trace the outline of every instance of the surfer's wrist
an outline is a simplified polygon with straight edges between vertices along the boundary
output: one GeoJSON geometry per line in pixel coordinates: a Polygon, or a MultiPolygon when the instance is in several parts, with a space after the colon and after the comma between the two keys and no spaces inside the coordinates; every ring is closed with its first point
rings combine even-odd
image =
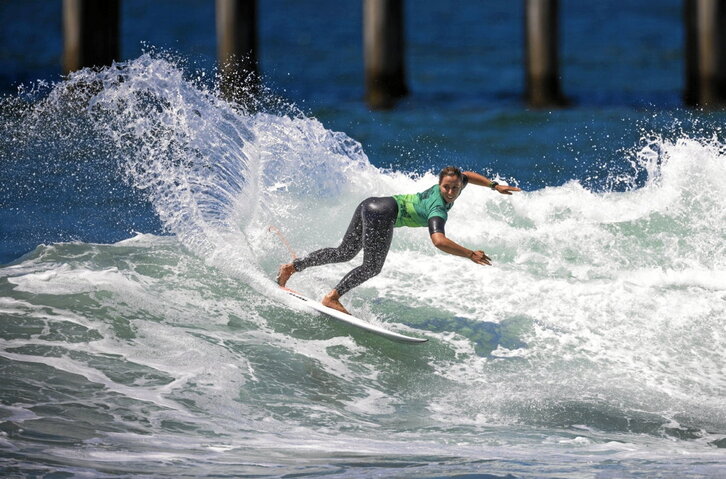
{"type": "Polygon", "coordinates": [[[490,187],[494,191],[499,184],[499,183],[495,181],[491,181],[489,185],[489,189],[490,187]]]}

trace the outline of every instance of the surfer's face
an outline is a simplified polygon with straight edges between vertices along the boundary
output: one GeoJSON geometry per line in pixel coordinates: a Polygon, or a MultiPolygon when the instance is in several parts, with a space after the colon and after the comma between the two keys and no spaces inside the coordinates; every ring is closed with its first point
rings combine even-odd
{"type": "Polygon", "coordinates": [[[439,184],[440,191],[442,196],[447,203],[452,203],[457,199],[461,192],[463,188],[463,183],[461,179],[456,176],[445,176],[439,184]]]}

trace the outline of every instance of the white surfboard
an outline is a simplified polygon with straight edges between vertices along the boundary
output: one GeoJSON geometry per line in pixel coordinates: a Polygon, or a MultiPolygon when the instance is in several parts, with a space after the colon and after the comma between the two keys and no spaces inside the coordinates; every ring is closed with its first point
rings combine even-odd
{"type": "Polygon", "coordinates": [[[294,298],[302,305],[324,314],[339,321],[397,342],[408,343],[422,343],[428,340],[425,338],[419,338],[403,335],[372,324],[350,315],[328,307],[297,292],[286,288],[281,287],[281,289],[294,298]]]}

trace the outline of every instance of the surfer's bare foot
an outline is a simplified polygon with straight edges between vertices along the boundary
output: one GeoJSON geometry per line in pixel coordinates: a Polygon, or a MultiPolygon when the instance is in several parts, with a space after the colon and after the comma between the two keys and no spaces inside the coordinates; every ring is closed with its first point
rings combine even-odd
{"type": "Polygon", "coordinates": [[[340,296],[337,290],[334,289],[329,293],[325,296],[321,302],[323,305],[347,314],[350,314],[346,309],[339,301],[340,296]]]}
{"type": "Polygon", "coordinates": [[[289,264],[284,264],[280,266],[279,272],[277,278],[277,282],[280,287],[285,287],[287,282],[292,274],[296,272],[295,266],[291,263],[287,263],[289,264]]]}

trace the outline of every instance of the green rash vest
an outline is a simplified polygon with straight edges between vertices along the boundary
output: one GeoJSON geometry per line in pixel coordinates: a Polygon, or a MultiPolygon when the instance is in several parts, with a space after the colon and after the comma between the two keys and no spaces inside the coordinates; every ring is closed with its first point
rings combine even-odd
{"type": "Polygon", "coordinates": [[[445,221],[451,208],[454,203],[447,203],[442,196],[438,185],[435,185],[425,191],[414,194],[393,195],[398,205],[398,215],[396,220],[395,227],[407,226],[410,227],[426,227],[430,218],[438,216],[445,221]]]}

